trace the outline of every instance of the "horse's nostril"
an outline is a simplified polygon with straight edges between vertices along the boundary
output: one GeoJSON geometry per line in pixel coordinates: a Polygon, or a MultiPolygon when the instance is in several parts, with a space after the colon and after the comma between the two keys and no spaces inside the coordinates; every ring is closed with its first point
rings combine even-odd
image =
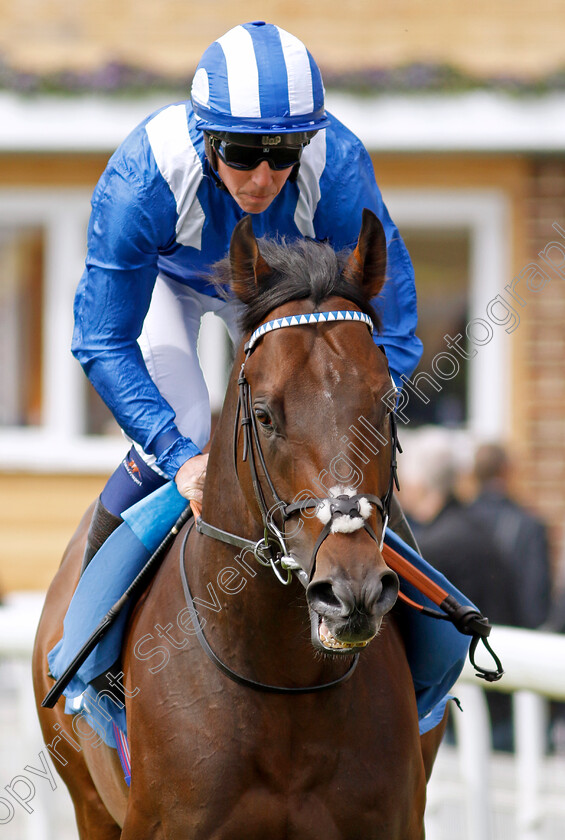
{"type": "Polygon", "coordinates": [[[399,579],[395,572],[394,571],[383,572],[380,583],[380,591],[376,600],[376,604],[380,613],[384,614],[390,610],[394,605],[398,597],[399,587],[399,579]]]}
{"type": "Polygon", "coordinates": [[[342,603],[335,593],[331,581],[321,581],[311,584],[308,588],[307,595],[308,601],[311,607],[321,614],[332,613],[340,614],[342,607],[342,603]]]}

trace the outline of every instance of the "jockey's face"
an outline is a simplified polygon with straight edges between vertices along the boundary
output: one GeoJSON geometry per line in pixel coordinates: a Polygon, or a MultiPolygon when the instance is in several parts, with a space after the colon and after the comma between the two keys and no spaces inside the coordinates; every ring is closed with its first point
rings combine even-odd
{"type": "Polygon", "coordinates": [[[292,167],[279,170],[272,170],[264,159],[252,170],[238,170],[227,165],[219,156],[217,162],[217,168],[218,174],[225,186],[241,209],[249,214],[260,213],[266,210],[282,189],[292,171],[292,167]]]}

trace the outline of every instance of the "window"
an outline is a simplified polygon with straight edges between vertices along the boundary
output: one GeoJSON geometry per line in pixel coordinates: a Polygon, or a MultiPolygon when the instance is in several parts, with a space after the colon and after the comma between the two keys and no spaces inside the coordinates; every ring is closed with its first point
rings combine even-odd
{"type": "MultiPolygon", "coordinates": [[[[87,227],[90,210],[90,191],[76,190],[0,190],[0,405],[0,463],[3,469],[20,469],[95,472],[110,472],[123,456],[125,443],[115,420],[87,380],[70,350],[73,322],[73,303],[76,287],[83,270],[87,227]]],[[[204,370],[210,393],[213,412],[217,413],[221,407],[230,359],[229,341],[222,321],[210,315],[203,326],[199,343],[206,347],[204,370]]]]}
{"type": "Polygon", "coordinates": [[[462,414],[462,424],[477,437],[498,439],[506,434],[510,401],[508,367],[510,340],[508,334],[488,323],[487,304],[500,293],[510,278],[510,231],[508,201],[498,190],[403,190],[389,190],[385,196],[388,208],[399,229],[409,242],[412,237],[418,287],[422,270],[422,293],[420,297],[422,338],[429,346],[418,370],[438,380],[442,373],[440,400],[436,400],[439,392],[422,379],[422,387],[435,405],[436,417],[415,414],[414,422],[444,421],[462,414]],[[448,358],[439,360],[437,346],[464,362],[461,356],[446,346],[442,332],[446,323],[451,322],[454,328],[463,315],[462,345],[470,334],[477,340],[468,354],[471,358],[461,366],[462,372],[449,381],[448,358]],[[483,324],[488,330],[484,339],[480,332],[483,324]],[[438,271],[438,278],[430,277],[430,271],[438,271]],[[429,360],[430,369],[423,369],[429,360]],[[443,286],[444,295],[437,294],[443,286]],[[462,300],[466,288],[466,301],[462,300]]]}
{"type": "Polygon", "coordinates": [[[469,363],[459,354],[447,356],[448,347],[443,336],[465,335],[465,327],[470,318],[469,307],[470,236],[468,229],[429,230],[425,231],[410,227],[402,231],[415,271],[418,299],[418,334],[424,345],[422,358],[415,374],[421,371],[427,372],[441,390],[423,379],[421,385],[412,391],[405,412],[413,425],[433,423],[449,426],[461,426],[467,422],[469,413],[468,398],[469,363]]]}
{"type": "Polygon", "coordinates": [[[70,351],[73,320],[72,308],[75,289],[83,268],[87,226],[90,208],[90,191],[75,189],[0,190],[0,349],[2,361],[0,368],[0,462],[4,469],[46,469],[106,472],[114,466],[123,449],[121,435],[88,437],[87,432],[108,429],[108,417],[99,406],[97,397],[89,396],[85,377],[70,351]]]}
{"type": "Polygon", "coordinates": [[[42,384],[41,379],[42,310],[43,304],[43,270],[44,236],[40,227],[17,227],[3,225],[0,229],[0,356],[2,363],[0,370],[0,427],[40,425],[41,417],[42,384]]]}

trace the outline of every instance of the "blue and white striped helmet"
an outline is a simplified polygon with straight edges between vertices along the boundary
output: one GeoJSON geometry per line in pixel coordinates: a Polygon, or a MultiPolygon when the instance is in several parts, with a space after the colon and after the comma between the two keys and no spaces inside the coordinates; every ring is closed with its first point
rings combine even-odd
{"type": "Polygon", "coordinates": [[[276,25],[257,21],[236,26],[211,44],[201,58],[192,83],[191,95],[194,112],[198,118],[197,127],[207,131],[242,133],[274,133],[309,132],[325,128],[330,124],[324,109],[324,88],[319,68],[302,42],[276,25]]]}

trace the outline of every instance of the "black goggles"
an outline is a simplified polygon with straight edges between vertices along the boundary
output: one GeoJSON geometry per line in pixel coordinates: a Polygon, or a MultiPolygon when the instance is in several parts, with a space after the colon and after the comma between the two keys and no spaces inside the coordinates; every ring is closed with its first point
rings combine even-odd
{"type": "Polygon", "coordinates": [[[225,164],[231,168],[247,171],[256,168],[262,161],[266,161],[272,170],[283,170],[294,166],[300,161],[303,146],[246,146],[212,136],[211,142],[214,149],[225,164]]]}

